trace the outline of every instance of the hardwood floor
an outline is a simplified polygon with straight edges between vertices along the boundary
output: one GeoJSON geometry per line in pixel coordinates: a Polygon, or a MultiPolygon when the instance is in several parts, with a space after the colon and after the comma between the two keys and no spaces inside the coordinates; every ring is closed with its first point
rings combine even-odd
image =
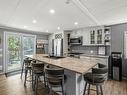
{"type": "MultiPolygon", "coordinates": [[[[5,75],[0,75],[0,95],[34,95],[34,92],[32,91],[31,82],[27,82],[26,87],[24,87],[24,80],[22,80],[20,79],[20,75],[18,75],[20,74],[11,76],[7,77],[3,76],[5,75]]],[[[47,90],[44,86],[40,85],[42,86],[39,85],[38,94],[36,95],[48,95],[48,88],[47,90]]],[[[59,94],[55,94],[55,93],[52,95],[57,95],[59,94]]]]}
{"type": "MultiPolygon", "coordinates": [[[[20,75],[17,75],[6,77],[4,75],[0,75],[0,95],[34,95],[34,94],[32,90],[31,85],[28,81],[26,88],[25,88],[23,84],[23,80],[20,79],[20,75]]],[[[104,90],[104,95],[127,95],[127,81],[123,81],[121,82],[109,80],[105,83],[104,90]]],[[[48,90],[45,88],[41,86],[39,90],[38,91],[38,95],[48,95],[48,90]]],[[[90,95],[96,95],[96,92],[91,91],[90,95]]],[[[53,94],[56,95],[58,94],[53,94]]]]}

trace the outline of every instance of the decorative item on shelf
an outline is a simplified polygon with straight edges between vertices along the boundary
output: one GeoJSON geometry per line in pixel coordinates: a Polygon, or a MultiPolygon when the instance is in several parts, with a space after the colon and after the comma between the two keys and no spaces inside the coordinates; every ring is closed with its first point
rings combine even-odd
{"type": "Polygon", "coordinates": [[[44,47],[43,43],[37,43],[37,48],[43,48],[44,47]]]}
{"type": "Polygon", "coordinates": [[[111,35],[111,28],[109,27],[105,27],[104,32],[105,36],[104,37],[104,41],[105,45],[110,45],[111,35]]]}
{"type": "Polygon", "coordinates": [[[38,38],[36,42],[36,53],[38,54],[42,54],[46,52],[45,50],[45,46],[48,45],[48,41],[46,40],[44,40],[40,38],[38,38]]]}

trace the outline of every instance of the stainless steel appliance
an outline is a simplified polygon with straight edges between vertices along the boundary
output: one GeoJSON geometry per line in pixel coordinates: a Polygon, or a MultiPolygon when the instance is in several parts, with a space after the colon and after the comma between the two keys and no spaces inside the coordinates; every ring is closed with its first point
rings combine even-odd
{"type": "Polygon", "coordinates": [[[52,42],[52,55],[49,56],[52,56],[59,57],[63,56],[63,39],[53,39],[52,42]]]}
{"type": "Polygon", "coordinates": [[[122,79],[122,53],[120,52],[112,52],[111,55],[111,77],[112,79],[121,81],[122,79]]]}
{"type": "Polygon", "coordinates": [[[70,38],[70,44],[73,45],[82,45],[82,37],[77,37],[73,38],[70,38]]]}

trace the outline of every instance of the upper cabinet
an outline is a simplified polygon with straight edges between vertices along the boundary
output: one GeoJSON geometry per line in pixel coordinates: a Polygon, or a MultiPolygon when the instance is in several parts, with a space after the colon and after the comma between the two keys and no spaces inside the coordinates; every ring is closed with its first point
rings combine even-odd
{"type": "Polygon", "coordinates": [[[83,45],[110,45],[110,41],[111,37],[110,35],[111,35],[110,27],[98,26],[96,27],[91,27],[87,28],[79,29],[73,31],[70,36],[73,37],[77,37],[82,36],[83,38],[83,45]]]}
{"type": "Polygon", "coordinates": [[[96,38],[95,40],[96,35],[95,34],[95,30],[91,30],[90,33],[90,44],[95,44],[96,42],[96,38]]]}
{"type": "Polygon", "coordinates": [[[110,27],[98,27],[96,28],[91,30],[90,33],[90,45],[110,45],[111,35],[111,31],[110,27]]]}
{"type": "Polygon", "coordinates": [[[104,34],[102,29],[98,29],[97,32],[97,44],[104,44],[104,39],[103,41],[104,37],[103,36],[104,34]]]}
{"type": "Polygon", "coordinates": [[[95,29],[97,28],[90,30],[90,45],[104,45],[104,34],[105,36],[104,32],[104,28],[100,27],[102,28],[99,28],[95,29]]]}
{"type": "Polygon", "coordinates": [[[82,45],[89,45],[90,43],[90,34],[89,30],[85,28],[86,29],[81,29],[73,30],[70,34],[70,38],[82,37],[82,45]]]}

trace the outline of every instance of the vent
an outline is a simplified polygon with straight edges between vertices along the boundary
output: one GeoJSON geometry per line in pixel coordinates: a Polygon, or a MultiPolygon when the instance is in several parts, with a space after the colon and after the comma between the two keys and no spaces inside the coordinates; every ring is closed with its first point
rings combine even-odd
{"type": "Polygon", "coordinates": [[[62,37],[62,33],[58,34],[55,34],[55,39],[61,39],[62,37]]]}

